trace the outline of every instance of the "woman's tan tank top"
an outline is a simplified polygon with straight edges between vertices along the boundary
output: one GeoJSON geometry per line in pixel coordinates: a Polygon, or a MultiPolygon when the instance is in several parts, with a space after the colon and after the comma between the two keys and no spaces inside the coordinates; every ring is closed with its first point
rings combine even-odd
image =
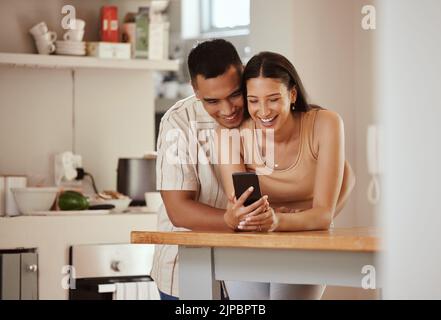
{"type": "MultiPolygon", "coordinates": [[[[307,209],[312,207],[312,203],[317,162],[317,155],[314,151],[313,146],[313,134],[315,118],[320,109],[313,109],[309,111],[300,113],[300,137],[299,150],[298,154],[286,155],[292,160],[292,164],[288,168],[279,170],[273,168],[271,174],[259,175],[259,181],[262,195],[268,195],[270,203],[272,207],[284,206],[292,208],[307,209]]],[[[243,146],[243,150],[252,150],[253,160],[245,164],[247,171],[256,172],[256,169],[265,167],[259,146],[255,129],[255,124],[252,119],[248,119],[241,125],[240,130],[247,129],[252,129],[253,135],[253,139],[242,139],[243,146]]]]}

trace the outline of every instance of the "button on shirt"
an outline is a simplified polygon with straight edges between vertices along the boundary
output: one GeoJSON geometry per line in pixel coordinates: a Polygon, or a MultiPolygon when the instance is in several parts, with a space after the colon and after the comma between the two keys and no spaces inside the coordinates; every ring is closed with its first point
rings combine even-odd
{"type": "MultiPolygon", "coordinates": [[[[209,158],[215,155],[214,134],[217,125],[216,121],[206,112],[202,104],[194,95],[178,102],[168,110],[161,120],[157,145],[158,154],[156,164],[157,190],[177,190],[196,191],[196,201],[212,207],[225,209],[227,205],[227,199],[220,183],[220,174],[217,166],[213,165],[209,158]]],[[[178,249],[176,245],[156,245],[151,275],[160,290],[168,295],[179,296],[178,285],[178,249]]],[[[158,212],[158,231],[187,231],[187,229],[175,227],[171,222],[163,204],[158,212]]]]}

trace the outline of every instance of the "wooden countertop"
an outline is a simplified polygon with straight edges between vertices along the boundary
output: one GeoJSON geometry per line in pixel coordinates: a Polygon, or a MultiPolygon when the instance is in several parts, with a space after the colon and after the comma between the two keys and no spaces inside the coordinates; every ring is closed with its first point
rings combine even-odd
{"type": "Polygon", "coordinates": [[[337,228],[326,231],[288,232],[255,233],[241,232],[161,232],[131,231],[131,243],[165,244],[193,246],[200,247],[219,247],[252,248],[289,249],[306,250],[348,251],[363,252],[375,252],[380,251],[380,233],[378,229],[372,228],[337,228]]]}

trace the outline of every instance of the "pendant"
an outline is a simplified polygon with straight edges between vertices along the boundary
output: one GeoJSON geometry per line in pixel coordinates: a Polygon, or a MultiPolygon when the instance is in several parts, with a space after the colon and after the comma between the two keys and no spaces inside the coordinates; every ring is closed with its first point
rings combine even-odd
{"type": "MultiPolygon", "coordinates": [[[[269,165],[269,164],[265,159],[263,162],[266,167],[270,166],[269,165]]],[[[274,168],[278,168],[279,166],[279,165],[275,163],[273,166],[274,168]]]]}

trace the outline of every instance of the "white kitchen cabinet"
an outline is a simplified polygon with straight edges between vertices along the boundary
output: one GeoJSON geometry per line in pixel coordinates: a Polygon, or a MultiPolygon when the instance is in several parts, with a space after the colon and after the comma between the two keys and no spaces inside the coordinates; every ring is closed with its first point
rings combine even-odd
{"type": "Polygon", "coordinates": [[[142,213],[131,214],[125,213],[121,214],[64,216],[32,216],[0,217],[0,248],[36,248],[38,252],[38,299],[52,299],[60,300],[68,299],[69,290],[63,286],[69,276],[66,272],[69,268],[69,247],[74,245],[91,244],[130,244],[130,231],[141,230],[156,231],[157,215],[153,213],[146,214],[142,213]]]}
{"type": "Polygon", "coordinates": [[[23,248],[13,249],[4,249],[0,248],[0,300],[34,300],[38,299],[38,255],[37,250],[32,248],[28,249],[23,248]]]}

